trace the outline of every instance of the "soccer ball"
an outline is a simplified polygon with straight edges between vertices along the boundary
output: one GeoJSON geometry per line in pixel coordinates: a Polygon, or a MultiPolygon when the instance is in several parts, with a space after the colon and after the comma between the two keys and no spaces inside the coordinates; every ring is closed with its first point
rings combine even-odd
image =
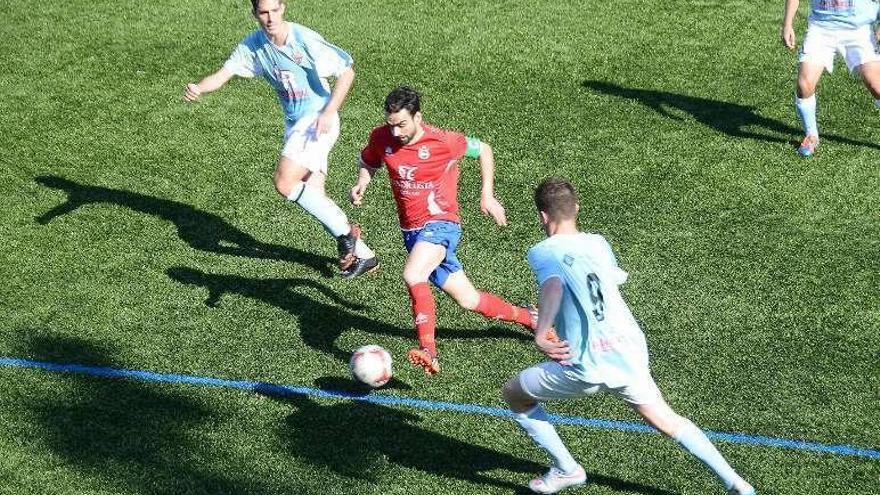
{"type": "Polygon", "coordinates": [[[359,381],[375,388],[381,387],[389,381],[392,376],[392,359],[389,353],[383,347],[376,345],[366,345],[356,350],[353,354],[350,360],[350,370],[353,377],[359,381]]]}

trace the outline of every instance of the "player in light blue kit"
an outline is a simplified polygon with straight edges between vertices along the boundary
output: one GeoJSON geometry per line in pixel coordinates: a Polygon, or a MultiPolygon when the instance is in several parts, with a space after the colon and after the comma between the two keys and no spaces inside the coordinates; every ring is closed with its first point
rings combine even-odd
{"type": "MultiPolygon", "coordinates": [[[[849,70],[860,74],[865,85],[873,96],[876,106],[880,109],[880,56],[874,28],[878,13],[878,2],[874,0],[811,0],[811,12],[808,19],[808,28],[800,51],[797,87],[795,102],[797,112],[804,128],[805,136],[797,150],[804,157],[814,154],[819,144],[819,133],[817,123],[816,87],[824,71],[832,72],[835,55],[839,53],[844,59],[849,70]]],[[[793,23],[799,4],[799,0],[786,0],[781,35],[783,45],[792,50],[797,46],[793,23]]]]}
{"type": "Polygon", "coordinates": [[[528,259],[540,287],[539,315],[534,343],[552,360],[527,369],[506,383],[503,390],[504,399],[516,415],[516,420],[535,442],[548,452],[554,463],[544,476],[531,480],[529,487],[537,493],[555,493],[567,487],[586,482],[586,472],[574,459],[561,440],[539,402],[587,396],[601,391],[616,395],[626,402],[651,425],[677,442],[685,450],[699,459],[718,476],[731,495],[754,495],[755,489],[733,470],[702,431],[687,419],[676,414],[665,402],[650,373],[647,347],[645,337],[619,292],[618,286],[626,281],[628,274],[619,267],[609,244],[601,235],[581,233],[576,224],[578,208],[576,193],[569,182],[555,177],[541,183],[535,191],[535,203],[547,238],[529,250],[528,259]]]}
{"type": "Polygon", "coordinates": [[[249,78],[262,75],[276,92],[285,117],[284,144],[275,173],[274,184],[279,194],[299,205],[321,223],[336,240],[342,277],[351,278],[376,268],[378,264],[375,254],[360,238],[360,228],[349,223],[346,215],[335,202],[326,196],[325,187],[329,152],[339,136],[340,128],[338,111],[353,83],[354,75],[352,59],[347,53],[323,39],[319,34],[305,27],[284,21],[285,4],[283,0],[251,0],[253,14],[261,28],[243,39],[222,67],[196,84],[188,84],[183,97],[188,101],[195,101],[203,94],[221,89],[234,75],[249,78]],[[332,91],[328,82],[329,77],[336,78],[332,91]]]}

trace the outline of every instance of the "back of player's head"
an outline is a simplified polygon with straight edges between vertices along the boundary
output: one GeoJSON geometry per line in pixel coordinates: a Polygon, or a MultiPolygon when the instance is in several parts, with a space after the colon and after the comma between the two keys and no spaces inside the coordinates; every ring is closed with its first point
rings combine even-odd
{"type": "Polygon", "coordinates": [[[384,104],[385,112],[389,114],[398,112],[402,110],[407,110],[411,116],[420,111],[420,101],[421,95],[415,90],[407,86],[399,86],[390,92],[386,98],[384,104]]]}
{"type": "Polygon", "coordinates": [[[538,210],[546,213],[550,220],[558,221],[572,219],[576,217],[578,211],[577,200],[577,195],[573,185],[568,180],[557,177],[549,177],[540,183],[535,190],[534,195],[535,206],[538,210]]]}

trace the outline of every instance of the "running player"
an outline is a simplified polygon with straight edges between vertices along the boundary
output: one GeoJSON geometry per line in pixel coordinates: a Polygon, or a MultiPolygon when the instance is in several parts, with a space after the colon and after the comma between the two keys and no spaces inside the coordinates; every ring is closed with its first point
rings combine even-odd
{"type": "Polygon", "coordinates": [[[687,419],[678,415],[667,405],[650,374],[648,353],[645,338],[617,288],[627,279],[627,273],[620,268],[608,243],[601,235],[581,233],[577,228],[576,218],[579,207],[573,186],[565,180],[550,177],[539,185],[534,196],[541,224],[548,238],[529,249],[528,259],[540,286],[539,313],[534,343],[552,360],[527,369],[506,383],[502,392],[517,421],[535,442],[549,453],[554,463],[544,476],[531,480],[529,487],[537,493],[555,493],[567,487],[584,483],[587,475],[562,442],[539,402],[550,400],[582,397],[602,391],[611,393],[625,401],[651,425],[676,441],[685,450],[699,459],[717,475],[732,495],[753,495],[755,490],[733,470],[701,430],[687,419]]]}
{"type": "MultiPolygon", "coordinates": [[[[797,88],[795,102],[797,113],[803,125],[805,136],[797,150],[804,157],[814,154],[819,144],[817,117],[816,87],[824,71],[832,72],[835,54],[841,54],[850,72],[858,72],[867,88],[873,96],[876,106],[880,109],[880,56],[876,37],[873,29],[878,13],[878,2],[874,0],[811,0],[811,12],[808,19],[808,28],[800,51],[797,88]]],[[[786,0],[781,36],[784,45],[793,51],[796,46],[796,36],[792,26],[799,4],[799,0],[786,0]]]]}
{"type": "Polygon", "coordinates": [[[478,158],[482,177],[481,210],[501,226],[506,226],[505,210],[494,196],[494,156],[490,146],[475,138],[469,138],[460,133],[436,128],[423,123],[419,93],[408,87],[397,87],[385,99],[386,124],[373,130],[368,143],[361,153],[358,180],[351,190],[351,199],[354,205],[361,205],[368,183],[383,164],[387,166],[405,246],[409,254],[404,268],[403,277],[409,291],[419,346],[409,352],[408,359],[431,376],[440,371],[435,335],[435,300],[428,281],[448,294],[462,307],[488,317],[517,323],[533,329],[533,310],[512,305],[495,295],[477,290],[462,270],[455,252],[462,235],[457,198],[459,170],[458,163],[463,157],[478,158]]]}
{"type": "Polygon", "coordinates": [[[322,224],[326,231],[336,239],[342,277],[352,278],[376,267],[378,263],[374,253],[360,238],[359,226],[349,224],[346,214],[324,193],[329,153],[340,132],[338,112],[354,80],[353,61],[347,53],[326,41],[317,33],[305,27],[284,21],[285,4],[283,0],[251,0],[253,14],[261,28],[244,38],[221,68],[200,81],[186,85],[184,99],[195,102],[202,94],[219,90],[235,75],[248,78],[262,75],[277,93],[285,118],[284,143],[274,176],[274,185],[279,194],[300,206],[322,224]],[[328,77],[336,78],[331,92],[328,77]]]}

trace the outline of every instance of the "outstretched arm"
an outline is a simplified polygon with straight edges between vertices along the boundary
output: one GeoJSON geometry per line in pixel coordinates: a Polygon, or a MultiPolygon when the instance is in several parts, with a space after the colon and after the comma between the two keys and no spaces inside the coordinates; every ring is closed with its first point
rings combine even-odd
{"type": "Polygon", "coordinates": [[[483,213],[492,217],[495,222],[500,226],[506,226],[507,222],[504,208],[494,195],[494,172],[495,166],[493,150],[487,143],[480,143],[479,159],[482,181],[480,206],[483,213]]]}
{"type": "Polygon", "coordinates": [[[207,76],[198,83],[191,83],[186,86],[184,97],[185,101],[193,102],[199,99],[202,94],[212,92],[221,88],[234,76],[233,72],[223,67],[214,73],[207,76]]]}
{"type": "Polygon", "coordinates": [[[796,36],[793,28],[793,24],[799,5],[799,0],[786,0],[781,35],[782,42],[789,50],[794,50],[796,46],[796,36]]]}

